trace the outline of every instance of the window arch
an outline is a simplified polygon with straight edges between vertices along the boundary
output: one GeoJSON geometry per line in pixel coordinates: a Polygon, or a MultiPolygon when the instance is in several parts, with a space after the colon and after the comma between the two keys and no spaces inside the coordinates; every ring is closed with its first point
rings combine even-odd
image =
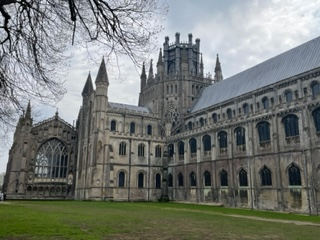
{"type": "Polygon", "coordinates": [[[223,131],[222,131],[218,133],[218,139],[220,148],[227,148],[228,144],[227,139],[227,132],[223,131]]]}
{"type": "Polygon", "coordinates": [[[267,97],[263,97],[262,100],[263,109],[268,109],[269,107],[269,99],[267,97]]]}
{"type": "Polygon", "coordinates": [[[130,134],[135,134],[135,124],[136,123],[132,122],[130,124],[130,134]]]}
{"type": "Polygon", "coordinates": [[[292,163],[288,169],[289,185],[294,186],[301,186],[301,176],[299,167],[293,163],[292,163]]]}
{"type": "Polygon", "coordinates": [[[243,113],[245,114],[249,114],[250,112],[249,106],[246,102],[244,105],[243,103],[243,113]]]}
{"type": "Polygon", "coordinates": [[[242,186],[248,186],[248,182],[247,173],[243,168],[239,171],[239,185],[242,186]]]}
{"type": "Polygon", "coordinates": [[[125,187],[125,174],[122,170],[120,173],[119,171],[118,180],[118,187],[125,187]]]}
{"type": "Polygon", "coordinates": [[[287,137],[299,136],[298,118],[296,115],[290,114],[288,115],[282,119],[283,124],[284,124],[286,138],[287,137]]]}
{"type": "Polygon", "coordinates": [[[144,186],[144,175],[141,171],[138,175],[138,188],[143,188],[144,186]]]}
{"type": "Polygon", "coordinates": [[[266,142],[270,141],[270,125],[269,123],[265,121],[262,121],[257,124],[257,128],[259,137],[259,142],[266,142]]]}
{"type": "Polygon", "coordinates": [[[155,179],[156,184],[155,184],[157,189],[161,188],[161,175],[158,173],[157,172],[155,179]]]}
{"type": "Polygon", "coordinates": [[[152,135],[152,127],[153,126],[149,125],[147,127],[147,135],[152,135]]]}
{"type": "Polygon", "coordinates": [[[119,155],[123,155],[122,156],[126,155],[126,143],[125,142],[121,142],[119,145],[119,155]]]}
{"type": "Polygon", "coordinates": [[[292,102],[293,98],[293,95],[291,90],[287,90],[285,93],[286,104],[287,102],[288,104],[292,102]]]}
{"type": "Polygon", "coordinates": [[[226,112],[227,114],[227,119],[231,119],[232,117],[232,111],[229,107],[226,112]]]}
{"type": "Polygon", "coordinates": [[[320,91],[320,87],[319,83],[315,81],[316,82],[314,82],[311,84],[312,96],[315,97],[318,95],[319,95],[320,91]]]}
{"type": "Polygon", "coordinates": [[[245,137],[245,129],[243,127],[239,127],[235,129],[236,143],[237,146],[241,145],[245,145],[246,144],[245,137]]]}
{"type": "Polygon", "coordinates": [[[212,116],[213,123],[216,123],[217,121],[217,114],[215,113],[213,113],[212,116]]]}
{"type": "Polygon", "coordinates": [[[204,174],[204,186],[211,186],[211,175],[209,171],[205,171],[204,174]]]}
{"type": "Polygon", "coordinates": [[[318,109],[315,109],[312,113],[313,118],[316,130],[318,133],[320,130],[320,108],[316,108],[318,109]]]}
{"type": "Polygon", "coordinates": [[[223,186],[228,186],[228,175],[227,173],[223,168],[220,172],[220,185],[223,186]]]}
{"type": "Polygon", "coordinates": [[[205,135],[202,140],[203,141],[203,145],[204,151],[211,151],[211,137],[209,135],[205,135]]]}
{"type": "Polygon", "coordinates": [[[197,151],[197,142],[195,138],[191,138],[189,142],[190,147],[190,151],[191,155],[192,153],[196,153],[197,151]]]}
{"type": "Polygon", "coordinates": [[[261,185],[264,186],[272,186],[272,178],[270,169],[265,166],[260,170],[261,185]]]}
{"type": "Polygon", "coordinates": [[[181,140],[178,144],[178,151],[179,155],[184,155],[184,142],[182,141],[181,140]]]}
{"type": "Polygon", "coordinates": [[[183,175],[184,174],[180,173],[178,175],[178,185],[179,187],[183,187],[183,175]]]}
{"type": "Polygon", "coordinates": [[[174,145],[173,144],[169,144],[168,147],[168,157],[173,157],[174,153],[174,145]]]}
{"type": "Polygon", "coordinates": [[[116,131],[116,121],[114,120],[112,120],[110,126],[111,124],[110,129],[112,131],[116,131]]]}
{"type": "Polygon", "coordinates": [[[57,139],[54,138],[47,141],[41,145],[37,154],[35,164],[35,176],[43,178],[66,178],[67,174],[68,162],[68,153],[67,148],[64,143],[57,139]]]}
{"type": "Polygon", "coordinates": [[[160,158],[161,156],[162,149],[160,145],[157,145],[155,148],[155,157],[160,158]]]}
{"type": "Polygon", "coordinates": [[[193,172],[191,172],[190,175],[190,186],[195,186],[193,187],[197,186],[196,179],[196,174],[193,172]]]}
{"type": "Polygon", "coordinates": [[[145,155],[145,145],[141,143],[141,144],[138,145],[138,157],[144,157],[145,155]]]}

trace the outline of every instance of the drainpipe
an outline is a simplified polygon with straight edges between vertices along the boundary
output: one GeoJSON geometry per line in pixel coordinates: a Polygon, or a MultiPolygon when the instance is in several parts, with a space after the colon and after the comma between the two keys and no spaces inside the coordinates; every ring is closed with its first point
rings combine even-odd
{"type": "Polygon", "coordinates": [[[128,201],[130,201],[131,187],[131,144],[132,146],[131,141],[133,140],[129,139],[129,164],[128,179],[128,201]]]}

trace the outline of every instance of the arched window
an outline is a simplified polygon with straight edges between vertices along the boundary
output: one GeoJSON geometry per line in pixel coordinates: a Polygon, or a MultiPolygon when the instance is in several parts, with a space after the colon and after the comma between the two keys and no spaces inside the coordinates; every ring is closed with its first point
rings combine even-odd
{"type": "Polygon", "coordinates": [[[119,155],[123,155],[122,156],[126,155],[126,143],[125,142],[121,142],[119,145],[119,155]]]}
{"type": "Polygon", "coordinates": [[[157,145],[155,148],[155,157],[160,158],[161,156],[161,154],[162,150],[160,145],[157,145]]]}
{"type": "Polygon", "coordinates": [[[212,116],[213,123],[216,123],[217,121],[217,114],[215,113],[213,113],[212,116]]]}
{"type": "Polygon", "coordinates": [[[190,175],[190,186],[195,186],[193,187],[197,186],[196,181],[196,174],[193,172],[191,172],[190,175]]]}
{"type": "Polygon", "coordinates": [[[262,121],[257,124],[257,128],[259,136],[259,142],[266,142],[270,141],[270,125],[269,123],[265,121],[262,121]]]}
{"type": "Polygon", "coordinates": [[[174,153],[174,145],[173,144],[169,144],[168,147],[168,157],[173,157],[174,153]]]}
{"type": "Polygon", "coordinates": [[[315,109],[312,113],[313,118],[316,130],[318,133],[320,130],[320,108],[316,108],[318,109],[315,109]]]}
{"type": "Polygon", "coordinates": [[[136,123],[132,122],[130,124],[130,134],[134,134],[135,132],[135,124],[136,123]]]}
{"type": "Polygon", "coordinates": [[[228,144],[227,139],[227,132],[223,131],[222,131],[218,133],[218,139],[220,148],[227,148],[228,144]]]}
{"type": "Polygon", "coordinates": [[[111,122],[110,130],[112,131],[116,131],[116,122],[117,121],[113,120],[111,122]]]}
{"type": "Polygon", "coordinates": [[[272,186],[272,181],[271,172],[265,165],[261,170],[260,172],[261,184],[263,186],[272,186]]]}
{"type": "Polygon", "coordinates": [[[250,111],[249,106],[246,102],[244,105],[243,103],[243,113],[245,114],[249,114],[250,111]]]}
{"type": "Polygon", "coordinates": [[[311,84],[312,96],[315,97],[320,93],[320,86],[318,82],[314,82],[311,84]]]}
{"type": "Polygon", "coordinates": [[[147,135],[152,135],[152,127],[153,126],[149,125],[147,127],[147,135]]]}
{"type": "Polygon", "coordinates": [[[173,185],[173,177],[171,173],[169,174],[168,175],[168,187],[172,187],[173,185]]]}
{"type": "Polygon", "coordinates": [[[156,187],[157,188],[159,188],[157,189],[161,188],[161,176],[158,172],[156,175],[156,180],[155,178],[156,184],[155,183],[156,187]]]}
{"type": "Polygon", "coordinates": [[[66,146],[59,140],[54,138],[47,141],[40,147],[36,157],[35,166],[35,176],[41,178],[66,178],[67,174],[68,164],[68,151],[66,146]]]}
{"type": "Polygon", "coordinates": [[[183,175],[184,174],[180,173],[178,175],[178,185],[179,187],[183,187],[183,175]]]}
{"type": "Polygon", "coordinates": [[[195,138],[191,138],[189,142],[190,148],[190,153],[193,154],[193,153],[196,154],[197,150],[197,142],[195,138]]]}
{"type": "Polygon", "coordinates": [[[262,98],[262,101],[263,109],[268,109],[269,107],[269,101],[267,97],[263,97],[265,98],[262,98]]]}
{"type": "Polygon", "coordinates": [[[300,169],[296,165],[292,163],[288,169],[289,185],[294,186],[301,186],[301,180],[300,169]]]}
{"type": "Polygon", "coordinates": [[[242,186],[248,186],[248,182],[247,173],[244,169],[241,169],[239,172],[239,185],[242,186]]]}
{"type": "Polygon", "coordinates": [[[292,102],[293,98],[293,96],[292,91],[289,90],[285,92],[285,95],[286,103],[288,103],[288,104],[292,102]]]}
{"type": "Polygon", "coordinates": [[[144,175],[141,171],[138,175],[138,186],[139,188],[143,188],[144,186],[144,175]]]}
{"type": "Polygon", "coordinates": [[[246,144],[245,137],[245,129],[243,127],[239,127],[235,129],[236,143],[237,146],[241,145],[245,145],[246,144]]]}
{"type": "Polygon", "coordinates": [[[118,187],[125,187],[125,174],[122,170],[120,173],[119,171],[118,182],[118,187]]]}
{"type": "Polygon", "coordinates": [[[204,186],[211,186],[211,175],[209,171],[205,171],[204,174],[204,186]]]}
{"type": "Polygon", "coordinates": [[[178,144],[178,151],[179,155],[184,155],[184,142],[180,141],[178,144]]]}
{"type": "Polygon", "coordinates": [[[223,186],[228,186],[228,175],[227,173],[223,168],[220,172],[220,185],[223,186]]]}
{"type": "Polygon", "coordinates": [[[192,130],[192,122],[190,120],[188,123],[188,129],[191,130],[192,130]]]}
{"type": "Polygon", "coordinates": [[[232,111],[229,107],[226,112],[227,114],[227,119],[231,119],[232,117],[232,111]]]}
{"type": "Polygon", "coordinates": [[[211,137],[209,135],[205,135],[203,138],[203,145],[204,151],[211,151],[211,137]]]}
{"type": "Polygon", "coordinates": [[[299,136],[299,130],[298,123],[298,119],[296,115],[291,114],[289,115],[288,115],[282,119],[283,124],[284,124],[286,138],[287,137],[299,136]]]}
{"type": "Polygon", "coordinates": [[[200,125],[201,127],[204,126],[204,119],[202,118],[200,118],[199,123],[200,121],[200,125]]]}
{"type": "Polygon", "coordinates": [[[138,147],[138,157],[144,157],[145,152],[144,154],[145,147],[144,144],[139,144],[138,147]]]}

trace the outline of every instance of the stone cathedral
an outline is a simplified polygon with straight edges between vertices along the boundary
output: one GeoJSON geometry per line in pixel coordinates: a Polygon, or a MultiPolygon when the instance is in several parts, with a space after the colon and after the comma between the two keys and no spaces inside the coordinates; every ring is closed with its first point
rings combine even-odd
{"type": "Polygon", "coordinates": [[[218,203],[224,206],[317,214],[320,200],[320,37],[314,39],[224,80],[218,54],[213,76],[205,74],[199,39],[194,40],[190,33],[187,41],[181,41],[179,32],[172,44],[167,36],[158,57],[156,65],[143,66],[140,78],[140,90],[138,106],[110,102],[108,98],[109,81],[106,66],[103,59],[94,83],[89,73],[82,91],[82,103],[75,127],[60,118],[58,112],[53,117],[37,123],[33,123],[30,103],[18,122],[9,156],[3,190],[9,199],[64,199],[110,201],[152,201],[163,200],[218,203]]]}

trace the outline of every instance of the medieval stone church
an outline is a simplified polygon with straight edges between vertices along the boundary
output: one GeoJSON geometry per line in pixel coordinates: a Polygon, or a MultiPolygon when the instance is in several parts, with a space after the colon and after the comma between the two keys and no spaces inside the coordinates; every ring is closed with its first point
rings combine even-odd
{"type": "Polygon", "coordinates": [[[30,103],[17,125],[14,140],[9,156],[3,189],[9,199],[63,199],[112,201],[156,201],[160,198],[179,201],[222,203],[226,206],[317,214],[320,198],[320,37],[312,40],[224,80],[218,55],[217,57],[214,77],[205,75],[199,39],[194,40],[190,33],[187,41],[181,41],[177,32],[174,43],[170,43],[167,36],[159,55],[154,74],[152,61],[147,72],[144,64],[140,79],[140,92],[138,106],[110,102],[108,98],[109,79],[104,61],[100,65],[94,84],[89,73],[82,92],[82,104],[75,127],[60,118],[58,114],[34,125],[30,103]]]}

